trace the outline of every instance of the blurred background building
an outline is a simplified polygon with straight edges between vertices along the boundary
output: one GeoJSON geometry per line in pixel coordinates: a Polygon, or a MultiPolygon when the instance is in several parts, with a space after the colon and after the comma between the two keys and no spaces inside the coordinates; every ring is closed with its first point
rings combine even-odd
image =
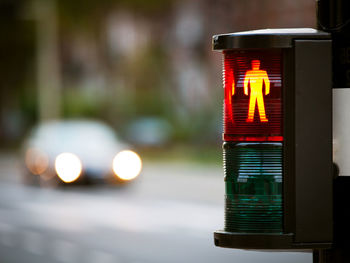
{"type": "Polygon", "coordinates": [[[214,2],[206,0],[103,0],[99,1],[89,0],[37,0],[25,1],[0,0],[1,37],[1,64],[0,142],[3,147],[16,147],[31,126],[44,120],[60,118],[95,118],[107,122],[126,139],[140,145],[168,145],[181,144],[193,147],[215,144],[220,141],[222,92],[221,85],[221,55],[211,51],[211,38],[213,34],[271,27],[315,27],[315,0],[282,0],[277,2],[272,0],[219,0],[214,2]]]}

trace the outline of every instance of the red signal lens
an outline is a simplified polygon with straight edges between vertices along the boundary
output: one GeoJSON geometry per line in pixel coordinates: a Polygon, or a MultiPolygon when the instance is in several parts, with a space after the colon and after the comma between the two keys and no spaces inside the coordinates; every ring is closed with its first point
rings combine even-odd
{"type": "Polygon", "coordinates": [[[224,87],[225,91],[224,112],[224,141],[283,141],[282,130],[282,50],[265,50],[263,51],[256,50],[252,51],[224,51],[224,87]]]}

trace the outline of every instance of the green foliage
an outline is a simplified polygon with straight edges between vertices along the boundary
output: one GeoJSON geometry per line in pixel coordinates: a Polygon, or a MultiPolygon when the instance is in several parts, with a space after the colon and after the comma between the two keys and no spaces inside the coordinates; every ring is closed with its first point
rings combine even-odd
{"type": "Polygon", "coordinates": [[[165,115],[169,110],[170,106],[170,99],[167,95],[167,86],[166,79],[169,74],[167,61],[161,47],[150,47],[134,61],[132,70],[131,70],[134,80],[134,89],[136,90],[135,103],[135,113],[141,115],[165,115]]]}
{"type": "Polygon", "coordinates": [[[102,13],[106,10],[108,10],[108,6],[115,1],[109,0],[102,0],[98,1],[92,0],[73,0],[75,1],[67,0],[57,0],[58,7],[58,11],[61,25],[64,27],[86,27],[87,29],[97,23],[98,23],[102,16],[102,13]]]}
{"type": "Polygon", "coordinates": [[[82,118],[87,117],[91,118],[95,117],[99,117],[101,106],[101,102],[88,96],[84,93],[77,89],[72,88],[68,89],[64,92],[63,101],[63,113],[64,117],[72,118],[70,117],[82,118]]]}
{"type": "Polygon", "coordinates": [[[91,29],[99,24],[99,22],[105,18],[109,10],[113,10],[115,8],[121,8],[128,9],[132,11],[147,15],[153,15],[156,13],[162,13],[167,11],[174,0],[146,0],[148,1],[140,0],[98,0],[100,1],[92,0],[58,0],[57,2],[59,11],[59,15],[61,22],[64,26],[77,26],[84,27],[87,29],[91,29]]]}
{"type": "Polygon", "coordinates": [[[119,0],[118,2],[123,6],[130,8],[136,11],[139,11],[145,13],[152,13],[164,11],[166,12],[174,0],[146,0],[148,1],[140,0],[119,0]]]}

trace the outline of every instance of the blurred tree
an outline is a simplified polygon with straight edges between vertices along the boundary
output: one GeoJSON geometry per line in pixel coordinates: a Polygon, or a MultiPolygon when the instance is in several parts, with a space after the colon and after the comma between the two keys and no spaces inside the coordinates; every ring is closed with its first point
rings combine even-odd
{"type": "Polygon", "coordinates": [[[36,47],[37,51],[36,64],[36,68],[37,82],[36,82],[38,97],[38,113],[40,122],[60,118],[61,114],[62,81],[60,52],[58,42],[59,37],[58,32],[57,9],[56,0],[33,0],[32,10],[33,12],[33,18],[36,23],[36,47]]]}
{"type": "Polygon", "coordinates": [[[29,99],[27,100],[24,95],[35,97],[27,88],[26,84],[31,77],[28,73],[33,61],[35,40],[34,36],[34,26],[32,22],[22,19],[22,7],[26,1],[22,0],[14,1],[8,0],[2,0],[0,3],[0,32],[1,36],[0,45],[0,55],[1,59],[0,68],[1,75],[0,88],[0,143],[8,143],[18,138],[23,132],[24,116],[29,119],[34,119],[33,111],[26,111],[30,105],[29,99]]]}
{"type": "MultiPolygon", "coordinates": [[[[215,123],[212,129],[215,134],[217,125],[214,120],[218,119],[216,102],[220,94],[219,62],[209,61],[220,56],[211,52],[210,39],[213,34],[264,27],[295,26],[310,26],[314,20],[313,10],[314,0],[281,0],[277,6],[274,0],[218,0],[215,4],[208,0],[147,0],[56,0],[58,27],[56,44],[61,65],[58,71],[63,75],[63,106],[64,116],[90,116],[99,117],[123,125],[128,119],[144,115],[150,115],[174,120],[175,127],[180,127],[178,138],[188,138],[205,129],[209,122],[215,123]],[[108,24],[112,16],[118,20],[112,24],[114,41],[108,43],[108,24]],[[176,69],[184,73],[181,78],[174,73],[172,67],[177,63],[176,69]],[[194,83],[193,76],[200,80],[194,83]],[[142,37],[148,39],[143,42],[142,37]]],[[[20,10],[28,1],[0,0],[1,18],[4,22],[0,27],[4,37],[1,41],[1,52],[7,49],[2,65],[4,76],[3,83],[8,82],[1,92],[2,108],[10,109],[9,104],[21,104],[26,114],[33,115],[31,108],[36,104],[35,88],[33,84],[24,83],[32,71],[24,70],[19,73],[15,66],[21,65],[21,69],[29,68],[31,54],[37,47],[33,48],[33,29],[21,22],[16,21],[20,10]],[[9,90],[9,86],[20,87],[9,90]],[[5,100],[6,96],[14,98],[5,100]]],[[[48,0],[34,0],[43,5],[48,0]]]]}
{"type": "Polygon", "coordinates": [[[146,1],[142,0],[98,0],[100,1],[92,0],[61,0],[58,1],[59,9],[59,15],[61,18],[61,22],[63,26],[80,26],[90,30],[95,28],[105,19],[108,12],[116,8],[123,8],[147,15],[153,15],[169,9],[174,0],[150,0],[146,1]]]}
{"type": "Polygon", "coordinates": [[[165,87],[168,86],[166,82],[167,76],[170,75],[166,56],[162,47],[156,46],[152,46],[147,50],[133,62],[134,68],[133,72],[134,78],[134,88],[136,89],[134,110],[137,115],[148,115],[165,116],[172,111],[173,107],[171,104],[171,99],[165,87]]]}

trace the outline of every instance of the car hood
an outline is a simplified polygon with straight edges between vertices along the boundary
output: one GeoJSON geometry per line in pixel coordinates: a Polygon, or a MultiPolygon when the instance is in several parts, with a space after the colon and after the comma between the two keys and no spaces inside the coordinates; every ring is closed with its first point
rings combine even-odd
{"type": "Polygon", "coordinates": [[[119,152],[128,148],[126,145],[113,143],[112,142],[106,143],[95,141],[90,141],[71,143],[59,142],[59,141],[47,143],[33,140],[27,143],[26,149],[32,148],[40,150],[48,156],[50,161],[50,165],[54,166],[53,165],[56,157],[60,154],[66,152],[72,153],[78,156],[82,163],[84,169],[93,170],[97,170],[106,171],[112,169],[112,163],[113,159],[119,152]]]}

